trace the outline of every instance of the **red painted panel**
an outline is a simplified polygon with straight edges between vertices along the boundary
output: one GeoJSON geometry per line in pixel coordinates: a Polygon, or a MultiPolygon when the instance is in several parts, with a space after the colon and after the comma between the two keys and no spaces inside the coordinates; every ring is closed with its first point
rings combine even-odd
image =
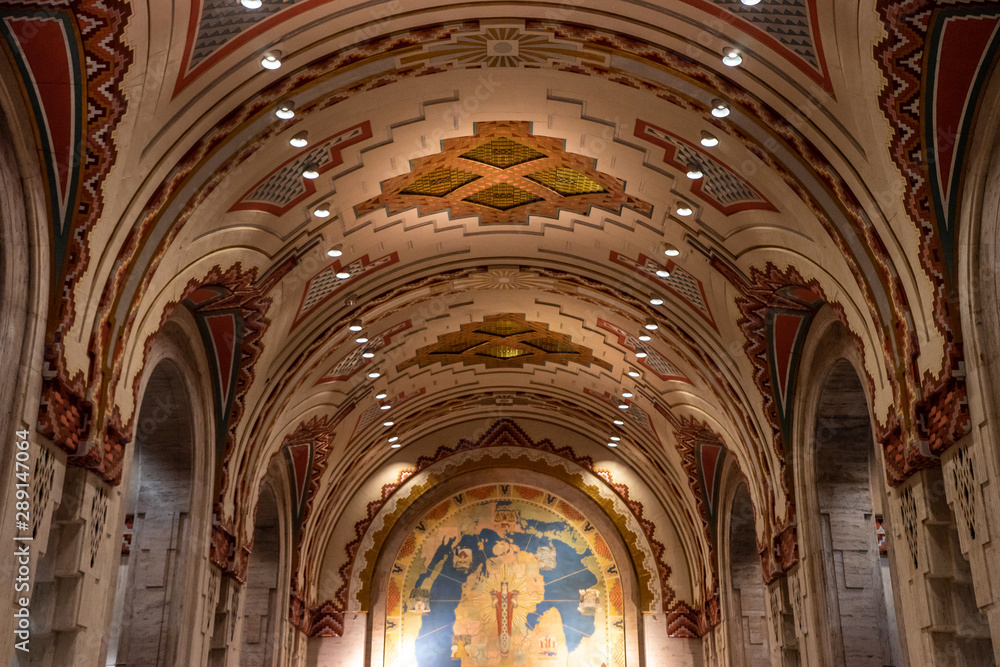
{"type": "Polygon", "coordinates": [[[234,359],[234,350],[236,338],[236,325],[234,316],[230,314],[209,315],[204,319],[210,331],[213,343],[213,349],[216,359],[222,396],[222,402],[226,401],[229,395],[234,359]]]}

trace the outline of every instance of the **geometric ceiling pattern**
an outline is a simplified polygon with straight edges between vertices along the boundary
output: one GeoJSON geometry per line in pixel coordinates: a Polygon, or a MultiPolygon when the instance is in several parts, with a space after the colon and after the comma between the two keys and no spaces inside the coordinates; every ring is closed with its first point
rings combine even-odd
{"type": "Polygon", "coordinates": [[[652,215],[652,205],[625,193],[625,182],[595,170],[595,159],[565,151],[565,140],[531,134],[530,122],[477,122],[474,136],[445,139],[440,153],[411,160],[411,172],[382,181],[381,194],[357,205],[354,210],[359,218],[383,207],[391,215],[416,207],[422,216],[447,210],[451,218],[474,216],[483,224],[527,224],[529,216],[536,215],[555,218],[562,209],[585,215],[594,207],[616,214],[625,206],[644,216],[652,215]]]}
{"type": "Polygon", "coordinates": [[[586,367],[595,365],[610,371],[612,367],[609,362],[594,357],[592,349],[573,343],[569,335],[550,331],[547,324],[527,321],[523,314],[504,313],[486,317],[481,321],[462,325],[459,331],[439,336],[437,342],[418,349],[416,355],[398,366],[397,370],[402,371],[412,366],[426,367],[438,363],[445,365],[460,363],[465,366],[482,365],[489,369],[502,368],[522,368],[525,364],[540,365],[551,363],[566,365],[571,361],[586,367]]]}

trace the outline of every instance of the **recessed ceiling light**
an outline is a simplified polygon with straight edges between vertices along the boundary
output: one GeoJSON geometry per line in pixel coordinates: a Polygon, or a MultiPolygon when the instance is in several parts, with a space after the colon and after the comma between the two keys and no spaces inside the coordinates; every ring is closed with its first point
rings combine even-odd
{"type": "Polygon", "coordinates": [[[646,358],[648,356],[646,352],[644,351],[639,351],[636,353],[636,357],[640,359],[646,358]]]}
{"type": "Polygon", "coordinates": [[[639,340],[643,342],[647,342],[651,340],[651,336],[647,333],[643,332],[638,336],[639,340]]]}
{"type": "Polygon", "coordinates": [[[668,243],[663,245],[664,254],[671,257],[675,257],[679,255],[681,251],[671,244],[668,243]]]}
{"type": "Polygon", "coordinates": [[[290,101],[282,101],[275,111],[275,115],[279,118],[285,120],[293,118],[295,114],[294,109],[294,102],[290,101]]]}
{"type": "Polygon", "coordinates": [[[384,427],[390,427],[394,425],[394,422],[392,421],[387,421],[383,422],[383,424],[384,427]]]}
{"type": "Polygon", "coordinates": [[[338,244],[326,252],[329,257],[339,257],[343,255],[342,248],[342,244],[338,244]]]}
{"type": "Polygon", "coordinates": [[[723,62],[726,66],[733,67],[740,65],[743,60],[740,51],[734,47],[726,47],[723,51],[723,62]]]}
{"type": "Polygon", "coordinates": [[[356,343],[361,344],[367,343],[369,340],[366,334],[360,334],[355,340],[356,343]]]}
{"type": "Polygon", "coordinates": [[[693,209],[687,204],[683,202],[678,202],[676,210],[677,215],[684,217],[692,215],[693,209]]]}
{"type": "Polygon", "coordinates": [[[393,443],[399,440],[399,436],[393,436],[389,438],[388,437],[388,442],[391,443],[393,443]]]}
{"type": "Polygon", "coordinates": [[[262,0],[241,0],[242,6],[248,9],[258,9],[263,5],[262,0]]]}
{"type": "Polygon", "coordinates": [[[686,174],[689,179],[693,180],[697,180],[703,177],[703,172],[699,167],[694,165],[690,165],[687,170],[686,174]]]}
{"type": "Polygon", "coordinates": [[[730,113],[730,108],[727,103],[720,99],[717,98],[712,100],[712,108],[711,112],[714,117],[721,118],[727,117],[730,113]]]}
{"type": "Polygon", "coordinates": [[[619,442],[621,439],[621,437],[617,436],[610,436],[609,439],[614,442],[619,442]]]}
{"type": "Polygon", "coordinates": [[[280,55],[281,55],[280,51],[271,51],[263,55],[261,62],[261,66],[269,70],[275,70],[281,67],[280,55]]]}
{"type": "Polygon", "coordinates": [[[658,306],[663,304],[663,299],[657,295],[654,294],[649,296],[649,302],[651,305],[658,306]]]}
{"type": "Polygon", "coordinates": [[[387,398],[387,391],[384,389],[378,391],[375,395],[376,400],[381,400],[387,398]]]}
{"type": "MultiPolygon", "coordinates": [[[[391,409],[391,405],[386,404],[380,406],[380,410],[384,410],[383,411],[391,409]]],[[[371,377],[371,374],[368,375],[371,377]]]]}
{"type": "Polygon", "coordinates": [[[362,353],[362,357],[366,359],[374,358],[375,354],[375,353],[370,351],[366,351],[362,353]]]}
{"type": "Polygon", "coordinates": [[[330,206],[328,202],[324,202],[317,207],[313,212],[316,217],[321,218],[325,218],[330,216],[330,206]]]}
{"type": "Polygon", "coordinates": [[[306,146],[308,143],[308,131],[302,130],[294,135],[289,141],[290,145],[294,147],[299,148],[306,146]]]}
{"type": "Polygon", "coordinates": [[[613,448],[617,447],[617,443],[613,442],[609,442],[608,444],[607,442],[607,446],[613,448]]]}
{"type": "Polygon", "coordinates": [[[620,426],[624,425],[625,422],[624,421],[619,419],[616,419],[612,422],[616,425],[620,426]]]}
{"type": "Polygon", "coordinates": [[[347,279],[351,277],[350,273],[346,271],[340,271],[335,274],[337,278],[342,280],[347,279]]]}
{"type": "Polygon", "coordinates": [[[645,329],[652,331],[659,329],[657,323],[651,318],[646,318],[644,325],[645,329]]]}
{"type": "Polygon", "coordinates": [[[308,164],[303,168],[302,175],[304,178],[312,180],[317,179],[319,175],[318,168],[317,164],[308,164]]]}
{"type": "Polygon", "coordinates": [[[390,447],[394,449],[397,449],[401,448],[402,444],[397,442],[390,445],[390,447]]]}
{"type": "Polygon", "coordinates": [[[633,395],[633,393],[629,391],[623,391],[621,394],[623,398],[631,398],[633,395]]]}
{"type": "Polygon", "coordinates": [[[707,131],[703,130],[701,133],[701,137],[700,142],[702,146],[707,147],[716,147],[719,143],[719,139],[714,135],[707,131]]]}
{"type": "Polygon", "coordinates": [[[380,377],[381,373],[377,371],[372,371],[368,373],[368,377],[372,379],[376,379],[380,377]]]}
{"type": "Polygon", "coordinates": [[[629,405],[625,402],[623,400],[618,406],[619,409],[628,409],[629,405]]]}
{"type": "Polygon", "coordinates": [[[641,377],[641,373],[638,369],[632,368],[631,368],[626,372],[629,376],[634,378],[641,377]]]}
{"type": "Polygon", "coordinates": [[[668,270],[661,268],[656,271],[657,276],[662,278],[666,278],[670,277],[670,273],[668,270]]]}
{"type": "Polygon", "coordinates": [[[352,321],[348,327],[350,331],[357,332],[362,331],[363,327],[361,319],[357,318],[352,321]]]}

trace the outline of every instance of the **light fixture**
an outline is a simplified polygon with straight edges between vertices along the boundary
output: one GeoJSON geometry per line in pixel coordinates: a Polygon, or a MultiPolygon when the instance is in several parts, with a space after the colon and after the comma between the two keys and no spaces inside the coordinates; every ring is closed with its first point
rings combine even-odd
{"type": "Polygon", "coordinates": [[[376,400],[381,400],[387,398],[388,394],[387,395],[387,390],[383,389],[380,389],[375,395],[376,400]]]}
{"type": "Polygon", "coordinates": [[[644,325],[645,329],[652,331],[659,329],[657,323],[651,318],[646,318],[644,325]]]}
{"type": "MultiPolygon", "coordinates": [[[[383,411],[391,409],[391,405],[385,404],[384,405],[380,405],[379,409],[383,411]]],[[[369,376],[371,376],[370,373],[369,376]]]]}
{"type": "Polygon", "coordinates": [[[370,359],[374,357],[376,353],[367,350],[362,353],[362,357],[366,359],[370,359]]]}
{"type": "Polygon", "coordinates": [[[351,277],[351,275],[348,271],[341,270],[335,274],[336,278],[343,280],[351,277]]]}
{"type": "Polygon", "coordinates": [[[633,393],[629,391],[623,391],[621,394],[623,398],[629,398],[633,397],[633,393]]]}
{"type": "Polygon", "coordinates": [[[619,409],[628,409],[629,405],[623,400],[618,406],[619,409]]]}
{"type": "Polygon", "coordinates": [[[388,442],[391,443],[393,443],[399,440],[399,436],[393,436],[389,438],[388,437],[388,442]]]}
{"type": "Polygon", "coordinates": [[[369,340],[366,334],[362,333],[358,335],[358,336],[355,340],[356,343],[361,344],[367,343],[369,340]]]}
{"type": "Polygon", "coordinates": [[[306,146],[308,143],[308,131],[303,130],[292,136],[289,141],[290,145],[294,147],[299,148],[306,146]]]}
{"type": "Polygon", "coordinates": [[[726,118],[730,113],[730,107],[724,100],[716,98],[711,101],[712,107],[711,113],[715,118],[726,118]]]}
{"type": "Polygon", "coordinates": [[[328,202],[324,202],[317,207],[313,212],[316,217],[321,218],[325,218],[330,216],[330,206],[328,202]]]}
{"type": "Polygon", "coordinates": [[[389,446],[393,449],[397,449],[401,448],[402,444],[397,442],[392,444],[389,446]]]}
{"type": "Polygon", "coordinates": [[[617,436],[610,436],[609,439],[610,440],[614,442],[618,442],[621,441],[621,437],[617,436]]]}
{"type": "Polygon", "coordinates": [[[390,420],[383,422],[383,426],[386,427],[390,427],[394,425],[394,422],[390,420]]]}
{"type": "Polygon", "coordinates": [[[613,442],[609,442],[608,441],[607,446],[611,448],[615,448],[618,446],[617,443],[613,442]]]}
{"type": "Polygon", "coordinates": [[[746,6],[754,6],[758,4],[759,4],[760,0],[741,0],[741,3],[746,6]]]}
{"type": "Polygon", "coordinates": [[[636,352],[636,357],[640,359],[644,359],[649,355],[644,351],[641,350],[636,352]]]}
{"type": "Polygon", "coordinates": [[[342,245],[337,243],[334,247],[327,251],[327,255],[331,257],[339,257],[343,255],[342,249],[342,245]]]}
{"type": "Polygon", "coordinates": [[[679,249],[668,243],[663,244],[663,250],[664,254],[670,257],[677,257],[680,253],[679,249]]]}
{"type": "Polygon", "coordinates": [[[743,60],[740,51],[734,47],[727,47],[723,49],[723,62],[726,66],[733,67],[740,65],[743,60]]]}
{"type": "Polygon", "coordinates": [[[689,179],[693,180],[697,180],[703,177],[703,172],[698,166],[694,165],[689,165],[686,174],[689,179]]]}
{"type": "Polygon", "coordinates": [[[664,300],[657,295],[653,294],[649,298],[649,302],[651,305],[658,306],[663,304],[664,300]]]}
{"type": "Polygon", "coordinates": [[[380,377],[381,373],[377,371],[372,371],[368,373],[368,377],[372,379],[376,379],[380,377]]]}
{"type": "Polygon", "coordinates": [[[241,0],[242,6],[248,9],[258,9],[263,5],[262,0],[241,0]]]}
{"type": "Polygon", "coordinates": [[[692,215],[693,210],[687,203],[679,201],[677,204],[676,213],[682,217],[686,217],[692,215]]]}
{"type": "Polygon", "coordinates": [[[630,368],[627,372],[627,374],[631,377],[636,378],[641,377],[641,373],[638,369],[632,368],[630,368]]]}
{"type": "Polygon", "coordinates": [[[656,271],[657,276],[662,278],[666,278],[670,277],[670,272],[664,268],[661,268],[656,271]]]}
{"type": "Polygon", "coordinates": [[[647,333],[644,332],[639,335],[639,340],[643,342],[647,342],[651,340],[651,336],[647,333]]]}
{"type": "Polygon", "coordinates": [[[319,174],[318,169],[318,165],[312,163],[305,165],[302,172],[302,176],[307,179],[313,180],[318,178],[319,174]]]}
{"type": "Polygon", "coordinates": [[[281,102],[275,111],[275,115],[279,118],[285,120],[293,118],[295,114],[294,110],[295,104],[289,100],[281,102]]]}
{"type": "Polygon", "coordinates": [[[357,332],[362,331],[363,327],[361,319],[357,318],[352,321],[348,327],[350,331],[357,332]]]}
{"type": "Polygon", "coordinates": [[[261,66],[269,70],[275,70],[281,67],[281,63],[280,59],[281,53],[280,51],[271,51],[264,54],[261,61],[261,66]]]}
{"type": "Polygon", "coordinates": [[[719,143],[719,139],[714,135],[707,131],[703,130],[702,129],[700,142],[702,146],[711,148],[717,146],[719,143]]]}
{"type": "Polygon", "coordinates": [[[624,425],[625,422],[624,421],[619,419],[615,419],[614,421],[613,419],[613,424],[620,426],[624,425]]]}

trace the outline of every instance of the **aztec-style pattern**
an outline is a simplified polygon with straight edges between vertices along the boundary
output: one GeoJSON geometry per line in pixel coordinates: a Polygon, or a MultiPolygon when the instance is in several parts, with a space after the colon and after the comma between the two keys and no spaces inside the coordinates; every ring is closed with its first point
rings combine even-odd
{"type": "Polygon", "coordinates": [[[524,314],[504,313],[485,317],[482,321],[463,324],[458,331],[439,336],[436,342],[418,349],[415,356],[398,365],[397,370],[402,371],[413,366],[425,367],[436,364],[448,365],[460,363],[465,366],[482,365],[489,369],[500,368],[523,368],[525,364],[540,365],[551,363],[566,365],[571,361],[587,368],[594,364],[610,372],[611,364],[594,356],[592,349],[572,341],[570,335],[550,331],[548,324],[527,321],[524,314]]]}
{"type": "Polygon", "coordinates": [[[343,164],[343,150],[372,137],[370,122],[364,121],[335,134],[300,152],[267,175],[251,188],[231,207],[229,211],[250,210],[264,211],[280,217],[317,191],[313,180],[305,178],[302,174],[306,166],[314,166],[320,175],[343,164]]]}
{"type": "MultiPolygon", "coordinates": [[[[419,458],[413,468],[400,473],[396,483],[383,486],[380,498],[368,504],[366,517],[357,522],[354,528],[355,539],[345,546],[347,558],[339,569],[341,585],[330,600],[310,606],[303,629],[311,636],[341,636],[348,602],[348,590],[361,542],[381,509],[394,493],[402,487],[405,480],[424,469],[451,456],[472,450],[496,447],[518,447],[536,450],[556,455],[601,478],[624,503],[636,520],[652,552],[658,580],[654,581],[651,572],[639,571],[640,604],[650,605],[648,589],[657,585],[662,611],[679,610],[678,614],[685,615],[686,604],[678,599],[669,582],[671,568],[664,561],[664,545],[655,538],[655,525],[645,517],[642,503],[632,499],[627,485],[615,482],[610,471],[596,469],[591,458],[577,455],[570,446],[558,447],[547,439],[533,441],[514,420],[500,419],[494,423],[480,439],[475,442],[463,439],[453,447],[441,446],[432,456],[419,458]]],[[[629,548],[636,563],[642,562],[635,552],[637,545],[629,543],[629,548]]],[[[368,558],[366,573],[375,564],[368,558]]],[[[361,580],[366,582],[365,573],[361,573],[361,580]]],[[[360,597],[364,600],[367,594],[362,591],[360,597]]]]}
{"type": "Polygon", "coordinates": [[[691,166],[698,167],[703,173],[703,177],[691,182],[691,192],[707,203],[726,215],[748,210],[777,211],[774,205],[743,177],[736,173],[733,169],[694,144],[668,131],[641,120],[637,120],[634,132],[635,136],[664,149],[663,161],[684,173],[691,166]]]}
{"type": "Polygon", "coordinates": [[[767,357],[775,405],[785,442],[791,442],[791,411],[801,351],[814,315],[824,301],[814,292],[806,287],[791,286],[779,290],[773,303],[766,313],[766,323],[767,357]]]}
{"type": "Polygon", "coordinates": [[[387,419],[391,417],[388,410],[382,410],[382,406],[389,405],[395,415],[399,409],[410,401],[426,394],[426,387],[421,387],[411,392],[404,392],[386,399],[379,400],[360,414],[351,437],[352,441],[362,432],[381,418],[387,419]]]}
{"type": "Polygon", "coordinates": [[[615,251],[611,251],[609,258],[611,262],[627,268],[651,282],[658,287],[677,296],[714,329],[719,331],[710,308],[704,286],[700,280],[673,261],[668,259],[665,265],[661,265],[654,259],[641,253],[636,261],[615,251]],[[661,270],[666,270],[670,275],[661,279],[656,272],[661,270]]]}
{"type": "Polygon", "coordinates": [[[600,317],[597,322],[598,328],[606,330],[616,336],[618,344],[634,353],[643,349],[647,354],[646,358],[637,359],[637,363],[654,373],[660,380],[669,381],[677,381],[692,384],[689,378],[654,347],[648,342],[640,341],[637,335],[633,334],[600,317]]]}
{"type": "Polygon", "coordinates": [[[616,214],[626,207],[644,216],[652,215],[652,205],[625,193],[625,182],[596,170],[596,160],[566,151],[564,140],[532,134],[530,122],[477,122],[474,136],[444,139],[440,153],[411,160],[411,172],[382,181],[382,193],[354,207],[358,218],[384,207],[389,215],[416,207],[422,216],[447,210],[452,219],[471,216],[477,217],[481,224],[526,224],[532,215],[555,218],[562,209],[585,215],[594,207],[616,214]]]}
{"type": "Polygon", "coordinates": [[[367,254],[349,263],[343,264],[339,259],[320,271],[307,281],[296,315],[291,326],[291,330],[296,329],[312,312],[361,278],[388,267],[399,262],[398,253],[394,252],[371,261],[367,254]],[[344,270],[351,276],[342,280],[336,275],[344,270]]]}
{"type": "Polygon", "coordinates": [[[632,422],[637,426],[653,434],[656,433],[652,420],[647,412],[642,409],[631,399],[626,399],[614,396],[608,392],[601,392],[594,390],[589,387],[584,387],[584,394],[590,396],[607,405],[612,407],[615,413],[622,416],[632,422]],[[628,408],[624,409],[617,407],[621,404],[627,404],[628,408]]]}
{"type": "Polygon", "coordinates": [[[371,360],[362,356],[366,353],[377,353],[391,343],[392,337],[412,327],[412,320],[405,320],[380,333],[370,336],[368,343],[355,348],[317,381],[315,385],[346,381],[353,377],[357,372],[369,364],[371,360]]]}

